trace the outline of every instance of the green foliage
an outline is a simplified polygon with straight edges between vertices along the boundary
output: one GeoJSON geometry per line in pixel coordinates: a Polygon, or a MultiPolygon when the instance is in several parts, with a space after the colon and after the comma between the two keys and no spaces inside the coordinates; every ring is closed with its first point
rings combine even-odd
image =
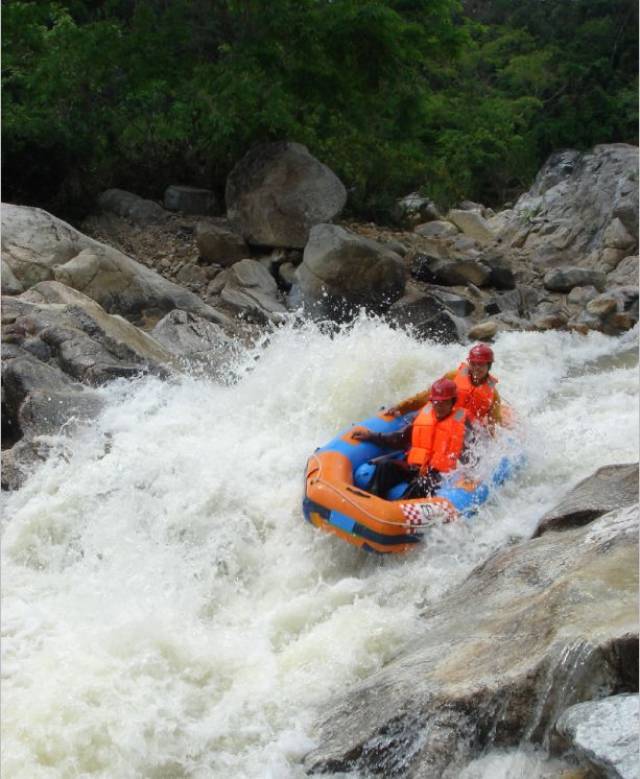
{"type": "Polygon", "coordinates": [[[603,141],[634,141],[637,124],[637,7],[628,0],[519,0],[494,0],[485,6],[483,19],[465,19],[456,0],[104,0],[99,2],[3,2],[3,156],[5,197],[71,215],[89,208],[96,191],[117,185],[156,198],[170,181],[182,181],[223,190],[226,177],[233,164],[256,142],[286,138],[302,142],[341,176],[350,191],[349,205],[356,215],[383,219],[395,198],[419,187],[445,205],[466,196],[496,204],[525,187],[550,150],[565,146],[584,148],[603,141]]]}

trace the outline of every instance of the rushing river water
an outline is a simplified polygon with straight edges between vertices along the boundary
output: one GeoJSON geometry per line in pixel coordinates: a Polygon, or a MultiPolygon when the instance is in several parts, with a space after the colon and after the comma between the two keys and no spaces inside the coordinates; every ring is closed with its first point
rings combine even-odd
{"type": "MultiPolygon", "coordinates": [[[[419,612],[439,598],[499,546],[531,534],[539,517],[571,486],[602,465],[634,461],[638,456],[637,345],[635,332],[619,339],[554,332],[501,334],[494,347],[501,392],[518,411],[528,467],[485,506],[474,523],[446,526],[409,556],[382,559],[362,552],[304,523],[300,510],[305,459],[339,429],[422,388],[463,359],[467,349],[419,342],[365,317],[333,338],[314,327],[280,329],[229,371],[235,380],[225,385],[200,377],[164,382],[151,378],[113,384],[101,390],[109,404],[98,420],[69,438],[59,438],[55,453],[17,493],[3,496],[2,778],[130,777],[287,778],[304,776],[301,757],[314,746],[312,726],[317,707],[377,669],[418,631],[419,612]]],[[[534,753],[491,754],[466,769],[465,778],[546,776],[544,761],[534,753]]]]}

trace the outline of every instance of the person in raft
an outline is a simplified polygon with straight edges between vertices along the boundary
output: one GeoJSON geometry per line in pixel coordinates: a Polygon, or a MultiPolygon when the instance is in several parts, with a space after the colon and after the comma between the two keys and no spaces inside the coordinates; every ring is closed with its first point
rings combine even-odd
{"type": "Polygon", "coordinates": [[[356,440],[369,441],[385,448],[408,451],[405,458],[382,460],[378,463],[369,491],[382,497],[393,487],[403,482],[408,482],[409,486],[403,497],[408,498],[430,497],[441,482],[442,474],[454,470],[459,463],[467,464],[474,436],[469,413],[465,408],[456,405],[458,390],[455,382],[446,377],[436,381],[430,389],[430,400],[410,424],[397,432],[384,434],[362,429],[353,431],[352,438],[356,440]]]}
{"type": "MultiPolygon", "coordinates": [[[[456,370],[446,373],[443,378],[453,381],[457,387],[458,405],[466,409],[472,421],[485,425],[491,429],[498,425],[505,425],[508,421],[508,414],[504,408],[496,386],[497,380],[490,372],[494,358],[493,350],[487,344],[477,344],[470,349],[467,359],[456,370]]],[[[388,409],[385,414],[395,416],[401,416],[406,413],[420,409],[431,399],[429,388],[388,409]]]]}

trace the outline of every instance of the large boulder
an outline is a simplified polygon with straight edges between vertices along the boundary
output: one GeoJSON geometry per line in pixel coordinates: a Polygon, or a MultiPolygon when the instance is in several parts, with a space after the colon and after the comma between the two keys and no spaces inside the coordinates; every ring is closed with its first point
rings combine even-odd
{"type": "Polygon", "coordinates": [[[192,312],[231,328],[232,320],[204,303],[196,295],[173,283],[119,251],[90,238],[63,221],[40,209],[30,207],[2,204],[2,256],[15,276],[26,290],[42,281],[56,280],[83,293],[109,312],[116,312],[135,320],[156,319],[164,313],[177,308],[192,312]]]}
{"type": "MultiPolygon", "coordinates": [[[[551,155],[539,173],[532,188],[519,199],[512,210],[500,216],[500,239],[505,247],[516,248],[536,266],[543,269],[571,265],[609,272],[625,257],[637,252],[638,240],[638,148],[627,144],[605,144],[584,153],[569,149],[551,155]]],[[[495,228],[499,222],[492,221],[489,226],[495,228]]]]}
{"type": "Polygon", "coordinates": [[[303,256],[303,261],[296,271],[296,278],[304,297],[304,302],[312,310],[316,308],[326,310],[367,306],[371,308],[386,307],[402,296],[405,284],[405,272],[402,260],[397,254],[378,242],[363,237],[335,225],[323,224],[312,228],[303,256]]]}
{"type": "Polygon", "coordinates": [[[257,146],[249,151],[234,167],[227,180],[225,196],[228,216],[234,228],[251,244],[278,247],[304,247],[308,239],[310,229],[315,225],[329,221],[342,211],[348,196],[344,185],[330,169],[311,155],[306,147],[298,143],[279,142],[257,146]]]}
{"type": "Polygon", "coordinates": [[[423,633],[390,663],[323,710],[315,735],[318,746],[305,758],[308,772],[330,771],[419,778],[459,776],[462,765],[489,747],[508,748],[527,742],[545,742],[560,714],[571,705],[606,695],[637,690],[638,648],[638,505],[612,511],[586,526],[553,533],[498,551],[424,616],[423,633]]]}

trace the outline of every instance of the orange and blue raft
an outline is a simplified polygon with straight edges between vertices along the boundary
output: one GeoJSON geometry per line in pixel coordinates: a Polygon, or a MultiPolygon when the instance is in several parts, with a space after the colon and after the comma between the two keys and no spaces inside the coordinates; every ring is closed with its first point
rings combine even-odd
{"type": "Polygon", "coordinates": [[[432,497],[408,499],[401,497],[408,485],[397,485],[384,498],[367,491],[375,469],[375,459],[382,456],[401,457],[403,452],[392,453],[371,442],[353,439],[352,435],[358,428],[386,434],[399,430],[411,422],[415,413],[393,418],[382,412],[343,431],[325,445],[316,450],[307,463],[303,512],[307,521],[364,550],[379,553],[405,553],[416,546],[428,526],[470,516],[487,500],[492,488],[501,484],[512,475],[515,465],[511,458],[503,457],[488,483],[471,481],[454,475],[445,479],[432,497]]]}

